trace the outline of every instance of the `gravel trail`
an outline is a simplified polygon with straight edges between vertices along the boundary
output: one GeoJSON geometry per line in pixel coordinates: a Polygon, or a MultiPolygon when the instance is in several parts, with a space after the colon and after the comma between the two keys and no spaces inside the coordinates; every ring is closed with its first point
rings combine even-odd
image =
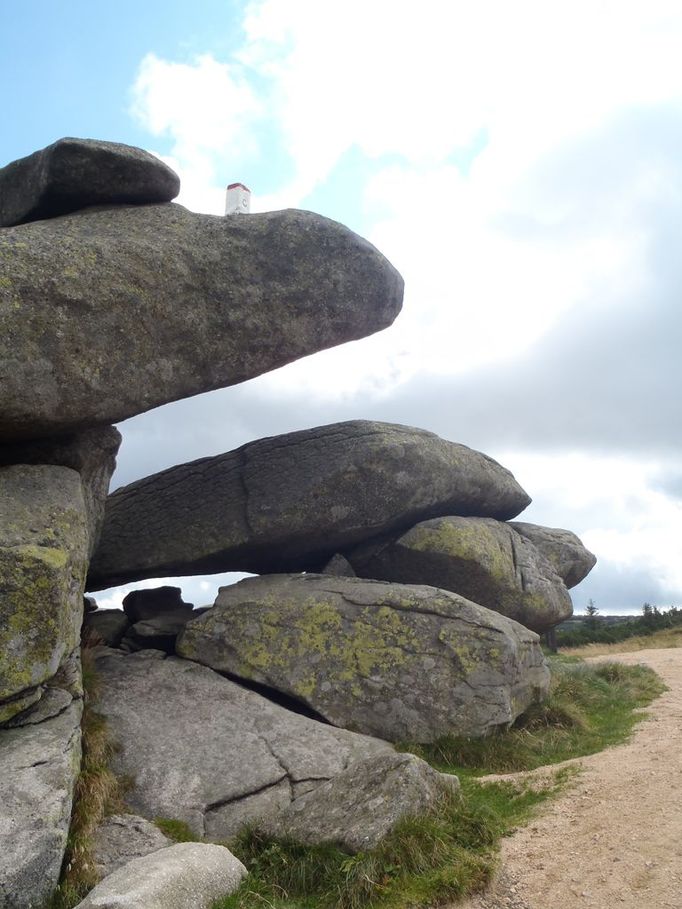
{"type": "MultiPolygon", "coordinates": [[[[501,870],[488,894],[457,905],[458,909],[619,909],[682,909],[682,648],[640,651],[594,658],[594,661],[617,660],[629,664],[644,663],[656,671],[670,689],[647,708],[648,718],[638,725],[632,739],[626,744],[568,763],[579,765],[583,770],[565,793],[549,802],[532,822],[502,842],[501,870]]],[[[535,771],[517,776],[532,776],[544,770],[535,771]]]]}

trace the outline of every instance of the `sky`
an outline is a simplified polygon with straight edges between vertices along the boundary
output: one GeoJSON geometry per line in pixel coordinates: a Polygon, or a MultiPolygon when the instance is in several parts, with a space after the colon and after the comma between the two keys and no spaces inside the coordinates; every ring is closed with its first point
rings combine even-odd
{"type": "MultiPolygon", "coordinates": [[[[592,599],[601,612],[639,612],[643,603],[682,606],[682,423],[680,413],[682,322],[682,64],[682,7],[677,0],[552,0],[420,0],[252,0],[140,0],[101,4],[83,0],[0,0],[0,166],[69,135],[136,144],[164,158],[182,177],[178,202],[195,211],[222,215],[226,183],[243,181],[253,192],[252,211],[303,207],[342,222],[374,243],[402,273],[406,282],[404,310],[390,330],[313,356],[246,383],[162,407],[119,424],[124,439],[111,488],[184,461],[226,451],[254,439],[346,419],[373,419],[419,426],[487,453],[509,468],[534,500],[520,519],[574,530],[598,557],[597,568],[571,593],[577,613],[592,599]]],[[[185,599],[204,606],[232,576],[179,579],[185,599]]],[[[100,605],[115,606],[129,587],[96,594],[100,605]]]]}

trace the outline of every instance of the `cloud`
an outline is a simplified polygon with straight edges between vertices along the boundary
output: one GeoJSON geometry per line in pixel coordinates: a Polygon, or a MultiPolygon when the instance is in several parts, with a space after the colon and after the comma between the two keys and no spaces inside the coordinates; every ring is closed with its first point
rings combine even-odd
{"type": "Polygon", "coordinates": [[[316,4],[307,0],[264,0],[250,4],[244,17],[244,45],[227,64],[205,55],[184,64],[165,61],[151,54],[143,59],[134,89],[134,111],[155,135],[172,135],[174,163],[183,175],[182,203],[221,214],[225,192],[215,182],[220,161],[264,155],[291,162],[291,174],[263,196],[255,186],[254,210],[303,204],[317,185],[335,179],[335,169],[349,149],[356,148],[366,161],[361,193],[367,234],[406,276],[404,315],[391,330],[367,341],[300,363],[275,380],[293,387],[307,382],[321,395],[340,397],[367,387],[377,393],[421,373],[453,374],[521,354],[541,339],[559,315],[572,308],[600,307],[642,290],[649,223],[680,174],[676,163],[682,83],[673,35],[682,30],[668,3],[653,3],[645,9],[578,3],[562,11],[536,2],[449,4],[425,0],[417,18],[410,7],[382,1],[316,4]]]}
{"type": "Polygon", "coordinates": [[[238,64],[217,62],[210,54],[201,55],[192,63],[168,62],[149,52],[142,60],[133,89],[133,114],[155,135],[171,134],[174,144],[174,153],[181,157],[212,154],[216,152],[243,155],[253,147],[250,143],[250,126],[262,112],[260,99],[238,64]]]}
{"type": "Polygon", "coordinates": [[[368,418],[419,425],[492,454],[516,472],[535,500],[528,519],[578,530],[601,559],[575,596],[618,607],[680,596],[679,478],[682,432],[676,393],[682,384],[679,236],[682,228],[682,72],[678,66],[682,21],[677,3],[624,4],[576,2],[562,7],[533,0],[471,3],[424,0],[419,9],[382,0],[319,4],[308,0],[258,0],[246,8],[243,46],[226,63],[207,56],[180,63],[146,56],[135,87],[136,114],[157,138],[168,137],[184,183],[181,201],[196,209],[221,213],[224,189],[217,184],[222,159],[266,161],[280,176],[255,193],[256,210],[303,204],[323,185],[332,197],[348,194],[342,163],[351,150],[361,165],[357,222],[406,277],[405,309],[393,327],[377,336],[302,360],[241,386],[168,406],[125,423],[118,484],[181,461],[228,450],[252,439],[343,419],[368,418]]]}
{"type": "Polygon", "coordinates": [[[570,591],[575,613],[584,613],[589,601],[593,600],[602,615],[613,614],[640,614],[642,605],[646,602],[664,609],[674,606],[679,606],[681,601],[679,589],[675,596],[652,575],[647,566],[614,564],[603,562],[585,580],[570,591]]]}
{"type": "Polygon", "coordinates": [[[604,116],[624,105],[659,103],[679,94],[681,78],[677,64],[680,20],[672,3],[629,4],[577,2],[564,6],[532,0],[442,4],[441,0],[423,0],[418,8],[385,0],[317,3],[313,0],[262,0],[249,5],[243,26],[247,37],[240,59],[271,80],[272,107],[288,150],[297,165],[297,180],[319,181],[329,173],[345,150],[354,144],[370,157],[398,153],[410,164],[440,165],[482,129],[489,129],[495,143],[506,146],[511,167],[527,163],[529,151],[539,154],[567,138],[593,128],[604,116]]]}
{"type": "Polygon", "coordinates": [[[121,609],[123,600],[127,594],[134,590],[153,589],[163,586],[172,586],[181,588],[183,602],[190,603],[196,608],[213,605],[220,587],[230,585],[250,575],[237,572],[232,572],[202,577],[188,576],[164,578],[153,578],[95,592],[91,594],[95,599],[100,609],[121,609]]]}
{"type": "Polygon", "coordinates": [[[132,91],[131,114],[156,137],[170,137],[171,154],[162,156],[181,175],[182,189],[179,201],[199,210],[222,214],[224,210],[224,187],[216,185],[217,161],[230,159],[235,167],[257,151],[253,125],[263,116],[262,102],[239,62],[219,62],[209,54],[201,55],[191,62],[175,62],[162,59],[150,52],[142,59],[132,91]]]}

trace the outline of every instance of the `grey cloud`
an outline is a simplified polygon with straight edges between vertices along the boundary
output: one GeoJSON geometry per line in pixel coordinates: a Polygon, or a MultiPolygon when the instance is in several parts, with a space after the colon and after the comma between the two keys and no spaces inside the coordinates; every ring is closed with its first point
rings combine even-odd
{"type": "Polygon", "coordinates": [[[599,565],[599,570],[595,569],[586,579],[570,591],[576,613],[584,612],[591,598],[602,614],[640,613],[642,605],[647,602],[664,609],[682,603],[682,596],[678,590],[677,596],[666,588],[642,566],[622,567],[607,563],[599,565]]]}
{"type": "MultiPolygon", "coordinates": [[[[601,131],[547,159],[531,176],[524,191],[566,214],[550,225],[510,212],[497,225],[507,233],[543,244],[569,242],[601,221],[616,223],[622,218],[645,239],[647,277],[643,288],[621,289],[598,287],[565,316],[527,353],[453,378],[419,375],[380,398],[368,395],[324,403],[306,393],[278,397],[259,380],[164,407],[121,424],[124,440],[114,485],[121,485],[175,463],[225,451],[256,438],[346,419],[377,419],[419,426],[502,459],[504,452],[558,453],[617,454],[682,463],[682,422],[679,396],[682,385],[682,256],[678,255],[682,226],[682,157],[682,109],[662,108],[651,111],[634,111],[610,123],[601,131]]],[[[579,609],[592,597],[603,610],[638,609],[645,600],[663,604],[680,593],[668,591],[641,564],[625,571],[602,562],[573,594],[579,609]]],[[[558,517],[551,503],[537,502],[529,519],[577,530],[590,525],[589,509],[558,517]]],[[[682,488],[680,476],[673,469],[659,480],[658,490],[678,499],[682,488]]],[[[457,357],[456,322],[452,340],[453,359],[457,357]]],[[[523,480],[532,496],[532,478],[523,480]]]]}
{"type": "Polygon", "coordinates": [[[653,487],[667,496],[682,501],[682,469],[678,466],[663,471],[653,483],[653,487]]]}
{"type": "Polygon", "coordinates": [[[595,452],[670,453],[682,448],[679,390],[682,386],[682,357],[676,347],[682,335],[682,311],[671,296],[641,305],[601,312],[587,320],[579,313],[568,314],[538,345],[527,358],[454,378],[419,378],[398,389],[383,408],[389,420],[400,414],[405,423],[416,417],[429,422],[429,428],[477,447],[517,447],[534,450],[588,449],[595,452]]]}
{"type": "MultiPolygon", "coordinates": [[[[512,447],[541,451],[575,449],[639,453],[679,451],[682,447],[679,393],[682,383],[682,258],[679,254],[679,239],[682,234],[682,157],[682,107],[630,111],[583,139],[568,145],[546,158],[525,181],[523,198],[540,197],[545,205],[566,213],[550,225],[535,223],[533,234],[540,244],[559,244],[599,223],[627,219],[646,240],[647,279],[644,291],[637,287],[617,298],[613,289],[595,288],[596,299],[585,298],[528,352],[493,366],[454,377],[417,376],[384,397],[361,395],[325,404],[305,394],[278,398],[258,381],[176,403],[122,423],[125,440],[116,481],[120,484],[173,463],[227,450],[254,438],[345,419],[372,418],[417,425],[491,453],[512,447]],[[647,177],[652,191],[636,189],[647,177]]],[[[528,227],[511,218],[503,222],[505,232],[528,238],[528,227]]],[[[457,357],[456,321],[452,338],[453,360],[457,357]]]]}

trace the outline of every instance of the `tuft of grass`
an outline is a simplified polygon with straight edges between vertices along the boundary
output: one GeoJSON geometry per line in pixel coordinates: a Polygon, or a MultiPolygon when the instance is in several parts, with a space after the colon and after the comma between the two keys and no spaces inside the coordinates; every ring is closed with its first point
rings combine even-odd
{"type": "Polygon", "coordinates": [[[82,657],[84,696],[83,714],[81,723],[82,737],[82,756],[80,773],[75,786],[72,815],[61,879],[47,909],[73,909],[98,882],[92,852],[92,834],[106,815],[123,809],[123,786],[108,767],[115,748],[109,737],[105,719],[94,710],[97,694],[97,679],[92,651],[83,647],[82,657]]]}
{"type": "Polygon", "coordinates": [[[523,771],[593,753],[626,740],[642,717],[638,709],[646,706],[666,689],[659,677],[648,667],[609,663],[594,665],[560,659],[551,659],[552,679],[549,699],[542,704],[535,705],[509,729],[495,732],[485,738],[475,739],[447,736],[430,745],[405,746],[404,750],[412,751],[441,770],[462,776],[523,771]]]}
{"type": "Polygon", "coordinates": [[[526,819],[535,807],[556,791],[559,781],[535,791],[509,783],[476,784],[464,782],[462,792],[446,792],[438,804],[427,814],[404,819],[376,849],[351,856],[332,845],[303,846],[294,842],[269,838],[254,830],[246,831],[228,845],[247,867],[250,873],[236,893],[214,904],[214,909],[253,909],[267,906],[273,909],[396,909],[400,907],[441,905],[482,889],[489,882],[496,865],[496,844],[500,838],[526,819]]]}
{"type": "Polygon", "coordinates": [[[177,819],[161,817],[154,818],[154,823],[162,833],[170,839],[177,843],[190,842],[194,842],[202,840],[192,830],[186,822],[177,819]]]}

